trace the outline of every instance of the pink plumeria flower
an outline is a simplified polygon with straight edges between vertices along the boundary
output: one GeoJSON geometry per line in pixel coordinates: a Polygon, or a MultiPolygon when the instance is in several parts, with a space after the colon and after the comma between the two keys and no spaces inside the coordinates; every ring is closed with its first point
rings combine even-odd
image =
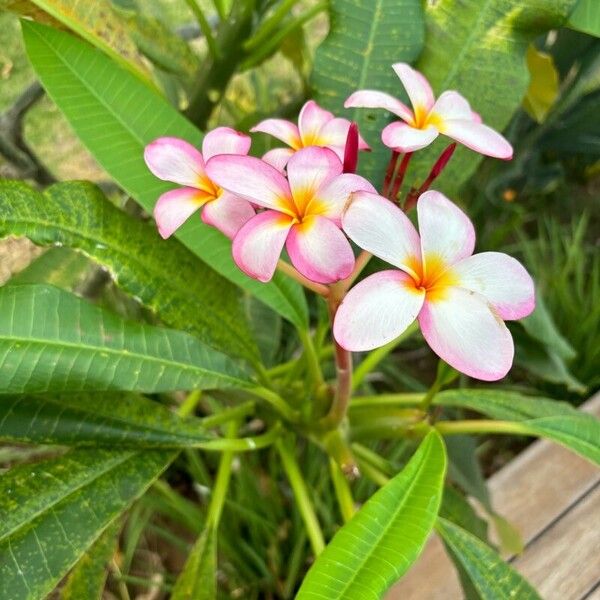
{"type": "Polygon", "coordinates": [[[507,160],[512,159],[513,149],[509,142],[499,133],[482,123],[479,115],[473,112],[467,100],[456,91],[445,91],[436,100],[427,79],[419,72],[404,63],[396,63],[393,68],[400,79],[408,95],[412,105],[412,110],[396,98],[384,92],[369,90],[363,90],[353,93],[345,102],[344,107],[383,108],[395,114],[403,120],[394,122],[385,127],[382,132],[382,140],[385,145],[398,152],[406,153],[416,151],[427,146],[435,140],[439,134],[443,134],[482,154],[507,160]]]}
{"type": "MultiPolygon", "coordinates": [[[[277,168],[281,171],[285,166],[292,155],[299,149],[312,146],[326,147],[334,151],[340,160],[343,160],[345,147],[350,121],[343,118],[337,118],[330,112],[323,109],[313,100],[308,100],[299,112],[298,125],[284,119],[265,119],[249,131],[266,133],[286,143],[290,148],[278,148],[271,150],[264,155],[263,159],[277,168]]],[[[359,135],[359,150],[367,150],[371,149],[359,135]]]]}
{"type": "Polygon", "coordinates": [[[232,251],[235,262],[244,273],[265,283],[272,278],[284,245],[295,268],[303,275],[314,282],[331,283],[347,277],[354,267],[354,256],[350,244],[340,229],[342,211],[351,193],[358,190],[375,191],[369,182],[355,174],[342,174],[342,164],[334,152],[326,148],[310,147],[298,151],[289,160],[287,167],[287,178],[273,166],[260,159],[248,156],[214,156],[206,165],[208,176],[220,186],[229,191],[267,209],[250,219],[239,231],[233,240],[232,251]]]}
{"type": "Polygon", "coordinates": [[[204,222],[218,229],[231,239],[242,225],[255,215],[255,211],[248,201],[221,188],[208,177],[205,168],[205,162],[215,155],[228,154],[247,155],[251,142],[249,137],[227,127],[219,127],[205,135],[202,145],[202,154],[192,145],[182,139],[171,137],[162,137],[146,146],[144,154],[145,162],[154,175],[161,179],[184,186],[165,193],[160,196],[154,208],[154,215],[160,235],[165,239],[172,235],[193,213],[202,208],[201,218],[204,222]]]}
{"type": "Polygon", "coordinates": [[[490,381],[502,378],[511,367],[514,353],[513,340],[504,320],[520,319],[530,314],[534,308],[534,287],[531,277],[517,260],[503,253],[487,252],[473,255],[475,235],[472,223],[460,209],[439,192],[429,190],[420,197],[417,206],[420,235],[405,214],[390,201],[378,195],[361,192],[352,195],[349,205],[342,218],[344,230],[356,244],[398,268],[380,272],[368,277],[352,288],[341,304],[334,321],[334,335],[340,345],[351,351],[365,351],[381,346],[395,339],[417,318],[426,341],[437,355],[454,368],[474,378],[490,381]]]}

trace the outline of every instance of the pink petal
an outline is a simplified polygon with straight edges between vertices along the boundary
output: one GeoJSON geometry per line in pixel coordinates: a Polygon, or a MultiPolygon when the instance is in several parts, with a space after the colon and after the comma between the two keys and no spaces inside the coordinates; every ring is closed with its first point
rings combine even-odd
{"type": "Polygon", "coordinates": [[[417,117],[420,112],[426,114],[433,106],[435,102],[435,98],[432,90],[426,78],[419,72],[406,63],[396,63],[392,67],[400,79],[409,97],[413,107],[414,112],[417,117]]]}
{"type": "Polygon", "coordinates": [[[183,186],[200,187],[202,181],[205,177],[205,165],[201,153],[193,146],[182,139],[171,137],[162,137],[147,145],[144,152],[144,159],[151,172],[160,179],[173,182],[183,186]]]}
{"type": "Polygon", "coordinates": [[[210,159],[206,165],[206,170],[209,177],[222,188],[251,201],[261,206],[293,214],[289,209],[291,201],[291,195],[288,183],[284,176],[272,166],[255,157],[235,155],[219,155],[210,159]]]}
{"type": "Polygon", "coordinates": [[[195,188],[184,187],[172,190],[161,195],[158,200],[154,208],[153,214],[160,234],[163,239],[167,239],[196,211],[212,198],[212,196],[202,191],[195,188]]]}
{"type": "Polygon", "coordinates": [[[481,294],[492,306],[503,320],[519,319],[525,317],[531,313],[535,306],[535,297],[533,280],[519,261],[503,253],[493,252],[485,252],[468,257],[455,264],[452,269],[453,273],[458,277],[458,286],[481,294]]]}
{"type": "Polygon", "coordinates": [[[511,367],[514,353],[512,336],[504,323],[487,302],[484,297],[474,292],[455,287],[449,287],[444,290],[443,295],[432,301],[427,298],[419,316],[419,322],[425,339],[436,354],[454,368],[472,377],[486,381],[495,381],[505,376],[511,367]]]}
{"type": "Polygon", "coordinates": [[[316,195],[315,202],[321,205],[320,214],[335,221],[339,226],[341,223],[341,218],[344,208],[350,199],[350,195],[355,192],[362,191],[370,192],[376,195],[376,190],[370,182],[357,174],[345,173],[334,178],[318,190],[316,195]]]}
{"type": "Polygon", "coordinates": [[[249,131],[254,132],[259,132],[268,134],[284,142],[294,149],[299,149],[302,145],[302,144],[298,127],[293,123],[289,121],[281,119],[266,119],[259,123],[249,131]]]}
{"type": "Polygon", "coordinates": [[[278,170],[279,172],[284,173],[288,161],[295,151],[290,148],[276,148],[267,152],[263,155],[262,160],[266,162],[278,170]]]}
{"type": "Polygon", "coordinates": [[[310,280],[320,283],[332,283],[348,277],[353,269],[355,260],[351,246],[341,230],[329,219],[319,216],[311,216],[304,219],[302,223],[294,224],[287,238],[286,247],[292,263],[297,270],[310,280]]]}
{"type": "Polygon", "coordinates": [[[444,120],[440,123],[439,128],[440,132],[463,144],[473,150],[482,154],[506,160],[510,160],[513,155],[513,149],[510,143],[500,134],[491,128],[474,120],[472,114],[471,119],[453,120],[455,119],[444,120]]]}
{"type": "Polygon", "coordinates": [[[234,260],[239,268],[249,276],[263,282],[270,281],[276,269],[279,258],[292,224],[292,219],[275,211],[267,210],[251,218],[238,232],[233,240],[232,251],[234,260]]]}
{"type": "Polygon", "coordinates": [[[431,190],[426,192],[420,196],[417,205],[418,220],[423,260],[426,265],[428,260],[443,263],[450,265],[473,254],[475,242],[475,232],[472,223],[462,210],[439,192],[431,190]]]}
{"type": "Polygon", "coordinates": [[[289,185],[293,197],[300,214],[304,214],[304,209],[312,199],[318,189],[342,173],[343,167],[341,162],[335,153],[331,149],[313,146],[298,150],[288,161],[287,170],[289,185]]]}
{"type": "Polygon", "coordinates": [[[431,110],[431,114],[439,117],[443,119],[460,119],[473,120],[473,112],[467,100],[456,91],[444,91],[439,97],[431,110]]]}
{"type": "MultiPolygon", "coordinates": [[[[318,145],[326,146],[335,149],[332,147],[339,147],[344,148],[346,143],[348,132],[350,125],[350,121],[343,118],[333,118],[322,127],[319,136],[321,143],[318,145]]],[[[370,148],[359,134],[359,142],[358,146],[359,150],[369,150],[370,148]]]]}
{"type": "Polygon", "coordinates": [[[231,128],[227,127],[219,127],[206,134],[203,141],[202,150],[204,160],[207,161],[213,156],[221,154],[234,154],[247,155],[250,148],[251,142],[250,137],[231,128]]]}
{"type": "Polygon", "coordinates": [[[242,226],[255,215],[255,211],[251,204],[246,200],[224,190],[216,199],[209,202],[205,205],[201,215],[203,221],[219,230],[225,235],[230,238],[234,237],[242,226]]]}
{"type": "Polygon", "coordinates": [[[313,100],[309,100],[303,106],[299,114],[298,127],[303,146],[318,145],[323,145],[320,140],[320,132],[322,128],[327,123],[333,119],[334,115],[330,112],[323,109],[313,100]]]}
{"type": "Polygon", "coordinates": [[[438,134],[438,130],[433,126],[429,126],[424,129],[418,129],[399,121],[396,121],[386,126],[382,132],[382,141],[388,147],[401,153],[408,152],[413,152],[427,146],[437,138],[438,134]]]}
{"type": "Polygon", "coordinates": [[[342,216],[342,223],[344,231],[357,245],[391,264],[412,274],[420,267],[421,259],[421,252],[419,236],[415,228],[406,215],[392,202],[376,194],[367,192],[358,192],[353,194],[347,207],[342,216]]]}
{"type": "Polygon", "coordinates": [[[372,90],[361,90],[352,94],[344,103],[344,108],[381,108],[389,111],[398,116],[402,119],[411,123],[414,119],[413,111],[396,98],[386,93],[372,90]]]}
{"type": "Polygon", "coordinates": [[[398,337],[416,318],[423,305],[425,292],[415,288],[412,278],[399,270],[387,270],[371,275],[352,288],[346,296],[336,314],[333,329],[336,340],[344,348],[351,351],[366,351],[382,346],[398,337]]]}

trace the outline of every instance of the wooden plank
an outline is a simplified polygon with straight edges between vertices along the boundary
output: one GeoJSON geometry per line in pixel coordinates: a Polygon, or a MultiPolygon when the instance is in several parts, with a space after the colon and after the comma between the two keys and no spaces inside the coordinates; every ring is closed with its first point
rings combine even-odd
{"type": "MultiPolygon", "coordinates": [[[[521,533],[526,546],[524,553],[514,561],[516,566],[525,565],[534,570],[537,577],[535,551],[538,535],[542,540],[545,530],[552,531],[555,525],[559,533],[564,531],[559,525],[561,520],[587,499],[587,495],[600,484],[600,470],[589,462],[566,449],[546,440],[535,442],[488,481],[490,491],[496,511],[508,519],[521,533]]],[[[457,574],[440,541],[436,536],[432,536],[420,558],[406,576],[389,591],[386,600],[461,600],[462,592],[457,574]]],[[[588,599],[600,600],[600,590],[591,591],[593,584],[581,593],[579,587],[572,582],[577,577],[568,571],[570,551],[568,538],[563,542],[560,537],[554,538],[555,550],[563,556],[567,570],[562,572],[565,579],[564,585],[573,587],[579,595],[562,595],[559,600],[581,600],[585,592],[592,592],[588,599]]],[[[583,538],[587,545],[580,544],[581,552],[595,552],[600,561],[600,550],[594,545],[600,543],[599,512],[595,516],[586,514],[587,522],[581,525],[593,532],[583,538]]],[[[581,408],[600,417],[600,393],[581,408]]],[[[596,566],[597,578],[600,579],[600,566],[596,566]]]]}

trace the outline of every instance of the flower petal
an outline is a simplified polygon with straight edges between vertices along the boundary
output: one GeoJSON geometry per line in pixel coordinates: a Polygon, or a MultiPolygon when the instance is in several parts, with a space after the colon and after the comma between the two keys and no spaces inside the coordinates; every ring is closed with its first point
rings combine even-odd
{"type": "Polygon", "coordinates": [[[242,226],[255,215],[255,211],[250,202],[229,192],[224,190],[217,199],[209,202],[205,205],[201,215],[202,219],[205,223],[214,227],[230,238],[234,237],[242,226]]]}
{"type": "Polygon", "coordinates": [[[398,152],[413,152],[427,146],[437,138],[438,134],[438,130],[433,126],[429,126],[424,129],[418,129],[399,121],[396,121],[386,126],[382,132],[382,142],[388,147],[398,152]]]}
{"type": "Polygon", "coordinates": [[[525,317],[531,313],[535,306],[535,297],[533,280],[519,261],[503,253],[493,252],[485,252],[468,257],[455,264],[452,270],[454,274],[458,279],[458,286],[478,293],[485,297],[502,319],[507,320],[519,319],[525,317]]]}
{"type": "Polygon", "coordinates": [[[364,178],[358,175],[349,173],[344,173],[332,179],[318,190],[315,197],[315,204],[319,205],[319,214],[331,219],[340,225],[342,213],[349,200],[352,193],[360,191],[370,192],[376,195],[376,190],[370,182],[364,178]]]}
{"type": "Polygon", "coordinates": [[[303,146],[318,145],[324,145],[320,138],[320,133],[325,124],[334,119],[334,115],[330,112],[322,108],[313,100],[309,100],[303,106],[299,114],[298,123],[298,127],[303,146]]]}
{"type": "Polygon", "coordinates": [[[234,154],[247,155],[250,148],[251,142],[250,137],[231,128],[227,127],[219,127],[206,134],[203,141],[202,150],[204,160],[207,161],[215,155],[224,154],[234,154]]]}
{"type": "Polygon", "coordinates": [[[412,110],[399,100],[389,94],[383,92],[372,90],[360,90],[352,94],[344,103],[344,108],[381,108],[389,111],[406,121],[411,122],[415,119],[412,110]]]}
{"type": "Polygon", "coordinates": [[[351,246],[341,230],[329,219],[319,216],[312,216],[304,219],[302,223],[294,224],[287,238],[286,247],[293,265],[301,274],[313,281],[320,283],[332,283],[348,277],[353,269],[355,260],[351,246]]]}
{"type": "Polygon", "coordinates": [[[510,143],[500,134],[491,128],[474,120],[472,114],[470,119],[456,119],[442,120],[438,127],[440,132],[463,144],[473,150],[482,154],[506,160],[510,160],[513,155],[513,149],[510,143]]]}
{"type": "Polygon", "coordinates": [[[406,215],[392,202],[376,194],[367,192],[357,192],[352,195],[349,203],[342,216],[342,223],[344,231],[357,245],[385,261],[412,274],[421,262],[421,252],[419,236],[415,228],[406,215]]]}
{"type": "Polygon", "coordinates": [[[435,116],[444,119],[460,119],[473,120],[473,112],[468,101],[462,95],[455,91],[444,91],[438,98],[431,110],[430,116],[435,116]]]}
{"type": "Polygon", "coordinates": [[[295,151],[290,148],[276,148],[267,152],[262,156],[262,160],[266,162],[278,170],[279,172],[284,173],[288,161],[295,151]]]}
{"type": "Polygon", "coordinates": [[[232,249],[233,257],[238,267],[249,276],[263,282],[270,281],[276,269],[279,258],[292,224],[292,219],[276,211],[267,210],[253,217],[240,229],[233,240],[232,249]]]}
{"type": "Polygon", "coordinates": [[[151,172],[160,179],[176,183],[183,186],[194,187],[200,187],[201,181],[205,176],[205,165],[202,155],[195,147],[184,140],[172,137],[161,137],[147,145],[144,151],[144,159],[151,172]]]}
{"type": "Polygon", "coordinates": [[[406,63],[396,63],[392,67],[400,79],[411,101],[415,115],[417,116],[419,112],[427,113],[433,106],[435,102],[435,98],[430,85],[426,78],[419,72],[406,63]]]}
{"type": "Polygon", "coordinates": [[[495,381],[505,376],[511,367],[514,354],[513,340],[509,331],[502,320],[493,310],[484,297],[476,293],[456,287],[448,287],[442,296],[433,301],[427,299],[419,315],[419,321],[423,335],[430,346],[437,355],[454,368],[472,377],[486,381],[495,381]]]}
{"type": "Polygon", "coordinates": [[[210,159],[206,165],[206,170],[209,177],[222,188],[262,206],[292,214],[289,208],[291,201],[289,186],[284,176],[272,166],[255,157],[235,155],[219,155],[210,159]]]}
{"type": "Polygon", "coordinates": [[[344,299],[335,316],[333,331],[337,342],[344,348],[350,351],[365,351],[382,346],[398,337],[416,318],[424,302],[425,292],[415,288],[412,278],[399,270],[385,270],[377,273],[366,278],[351,289],[344,299]]]}
{"type": "Polygon", "coordinates": [[[163,239],[167,239],[196,211],[212,198],[213,196],[195,188],[184,187],[175,189],[165,193],[160,196],[154,208],[153,214],[160,234],[163,239]]]}
{"type": "Polygon", "coordinates": [[[426,192],[420,196],[417,205],[418,220],[423,260],[426,268],[428,260],[436,263],[438,269],[440,262],[450,265],[473,254],[475,242],[475,232],[472,223],[462,210],[439,192],[431,190],[426,192]]]}
{"type": "Polygon", "coordinates": [[[331,149],[313,146],[298,150],[289,160],[287,166],[287,174],[292,196],[300,214],[304,214],[306,208],[313,198],[318,189],[342,173],[343,169],[342,163],[335,153],[331,149]]]}
{"type": "Polygon", "coordinates": [[[302,144],[298,127],[293,123],[289,121],[281,119],[265,119],[249,130],[252,132],[266,133],[284,142],[294,149],[299,149],[302,145],[302,144]]]}
{"type": "MultiPolygon", "coordinates": [[[[323,127],[320,131],[319,137],[321,141],[321,145],[333,148],[334,147],[340,147],[343,149],[345,146],[349,128],[350,126],[350,121],[343,118],[333,118],[323,126],[323,127]]],[[[359,150],[369,150],[370,148],[363,138],[359,134],[359,141],[358,146],[359,150]]]]}

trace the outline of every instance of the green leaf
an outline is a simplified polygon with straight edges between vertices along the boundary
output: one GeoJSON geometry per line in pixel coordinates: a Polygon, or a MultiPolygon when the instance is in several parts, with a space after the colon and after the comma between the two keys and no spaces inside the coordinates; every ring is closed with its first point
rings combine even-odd
{"type": "Polygon", "coordinates": [[[446,456],[443,442],[439,435],[430,432],[403,471],[377,492],[345,526],[340,529],[309,571],[297,596],[298,600],[325,598],[330,600],[351,598],[355,600],[379,599],[393,582],[400,578],[420,554],[434,524],[441,501],[446,464],[446,456]]]}
{"type": "Polygon", "coordinates": [[[4,600],[36,599],[45,597],[97,539],[155,480],[176,456],[172,453],[154,451],[136,452],[112,452],[95,449],[73,451],[59,458],[32,465],[19,466],[4,474],[0,482],[0,597],[4,600]]]}
{"type": "Polygon", "coordinates": [[[108,528],[80,559],[70,574],[61,590],[60,600],[101,600],[107,576],[107,567],[117,548],[117,540],[120,527],[118,519],[108,528]]]}
{"type": "Polygon", "coordinates": [[[57,26],[65,26],[101,50],[125,68],[148,84],[154,87],[151,75],[137,51],[136,47],[121,19],[117,16],[108,0],[95,0],[91,2],[84,0],[31,0],[27,2],[6,0],[1,0],[7,4],[7,8],[21,14],[38,16],[36,8],[55,20],[57,26]]]}
{"type": "Polygon", "coordinates": [[[195,448],[218,451],[233,449],[237,451],[256,450],[273,442],[278,432],[276,428],[265,434],[255,437],[228,440],[216,436],[208,430],[233,418],[239,418],[251,410],[252,403],[247,403],[203,419],[192,417],[183,418],[159,403],[139,395],[112,392],[91,394],[65,394],[46,397],[28,396],[4,397],[0,403],[0,440],[7,442],[105,447],[124,449],[131,448],[195,448]]]}
{"type": "Polygon", "coordinates": [[[171,596],[171,600],[187,600],[192,598],[196,600],[213,600],[217,597],[216,580],[216,529],[209,525],[204,530],[195,543],[189,555],[182,572],[176,583],[171,596]]]}
{"type": "MultiPolygon", "coordinates": [[[[180,137],[196,145],[200,143],[201,133],[169,104],[103,54],[95,51],[89,44],[66,33],[33,22],[22,22],[25,45],[30,61],[48,93],[63,113],[81,140],[111,177],[150,213],[160,194],[170,189],[170,185],[153,177],[143,161],[143,148],[156,138],[166,135],[180,137]]],[[[231,256],[231,242],[217,230],[206,225],[195,215],[178,231],[177,236],[183,243],[213,269],[237,285],[254,295],[297,326],[303,328],[308,324],[308,311],[303,290],[298,284],[278,272],[271,283],[264,284],[246,276],[236,267],[231,256]]]]}
{"type": "Polygon", "coordinates": [[[572,28],[600,38],[600,4],[595,0],[579,0],[575,8],[568,21],[568,26],[572,28]]]}
{"type": "Polygon", "coordinates": [[[436,405],[466,408],[482,413],[495,419],[517,421],[523,434],[548,438],[566,447],[600,466],[600,420],[591,415],[577,410],[568,404],[543,398],[528,397],[514,392],[494,390],[448,390],[437,395],[434,401],[436,405]]]}
{"type": "Polygon", "coordinates": [[[559,95],[559,74],[554,62],[552,55],[538,50],[534,44],[530,44],[528,48],[526,56],[528,69],[530,74],[530,82],[523,102],[523,106],[530,116],[539,123],[543,123],[548,113],[559,95]]]}
{"type": "Polygon", "coordinates": [[[541,600],[537,593],[521,575],[501,559],[497,553],[474,535],[449,521],[439,517],[435,528],[462,566],[482,600],[505,600],[509,598],[517,598],[521,600],[541,600]]]}
{"type": "Polygon", "coordinates": [[[45,285],[4,286],[0,291],[0,370],[3,375],[0,385],[0,394],[81,391],[102,391],[115,390],[149,392],[248,386],[249,380],[231,359],[205,346],[186,333],[123,320],[115,315],[88,303],[67,292],[45,285]]]}
{"type": "Polygon", "coordinates": [[[382,183],[390,153],[380,140],[381,129],[389,122],[389,115],[382,110],[362,109],[343,110],[344,102],[350,94],[359,89],[377,89],[397,96],[402,94],[401,86],[392,68],[393,63],[401,61],[413,63],[420,54],[424,44],[424,20],[420,0],[330,0],[331,22],[329,35],[316,51],[311,82],[317,101],[326,109],[357,122],[362,135],[373,149],[371,153],[361,153],[358,170],[377,187],[382,183]]]}
{"type": "MultiPolygon", "coordinates": [[[[469,100],[473,109],[481,115],[484,123],[499,131],[503,131],[520,105],[529,85],[529,75],[525,61],[527,46],[540,35],[563,24],[577,0],[439,0],[425,3],[426,43],[418,65],[438,95],[446,90],[457,90],[469,100]]],[[[450,195],[455,194],[463,183],[474,173],[481,159],[480,155],[464,147],[459,147],[448,165],[436,183],[436,188],[450,195]]],[[[411,169],[416,169],[419,177],[424,178],[442,149],[450,142],[443,136],[430,150],[417,153],[411,164],[411,169]]]]}
{"type": "Polygon", "coordinates": [[[176,240],[163,241],[153,227],[128,215],[109,202],[98,188],[91,184],[83,182],[59,183],[49,187],[43,194],[33,190],[23,183],[5,180],[0,182],[0,235],[24,235],[38,245],[56,244],[77,249],[97,263],[108,269],[120,287],[153,311],[169,326],[188,331],[209,345],[221,351],[253,360],[257,360],[258,352],[250,333],[244,309],[234,286],[200,261],[176,240]]]}

